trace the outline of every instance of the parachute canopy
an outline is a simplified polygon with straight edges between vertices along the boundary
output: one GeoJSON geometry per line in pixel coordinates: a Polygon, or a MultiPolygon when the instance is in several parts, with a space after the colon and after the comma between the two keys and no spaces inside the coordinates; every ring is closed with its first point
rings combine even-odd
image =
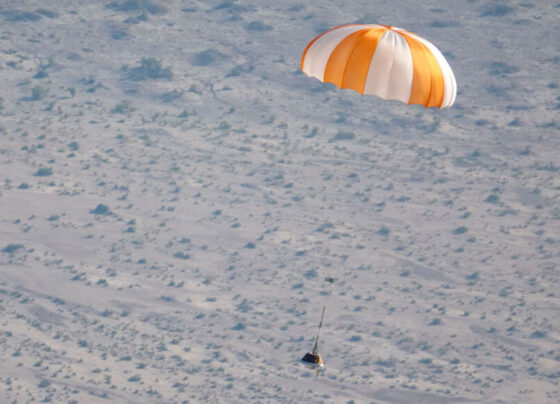
{"type": "Polygon", "coordinates": [[[362,94],[373,94],[385,99],[394,99],[409,104],[418,104],[430,107],[446,108],[452,106],[456,97],[456,82],[453,72],[441,52],[429,41],[403,29],[390,26],[370,24],[352,24],[334,28],[318,36],[310,42],[303,53],[301,67],[303,72],[324,82],[330,82],[341,88],[350,88],[362,94]]]}

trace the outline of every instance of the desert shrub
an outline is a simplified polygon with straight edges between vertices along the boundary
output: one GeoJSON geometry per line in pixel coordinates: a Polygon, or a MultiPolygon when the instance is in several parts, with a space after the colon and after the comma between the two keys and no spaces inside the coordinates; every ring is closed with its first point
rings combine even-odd
{"type": "Polygon", "coordinates": [[[20,249],[22,249],[25,247],[21,244],[9,244],[0,252],[6,253],[10,253],[10,254],[20,249]]]}
{"type": "Polygon", "coordinates": [[[384,226],[382,228],[377,231],[377,235],[378,234],[382,236],[386,236],[389,235],[390,231],[391,230],[384,226]]]}
{"type": "Polygon", "coordinates": [[[198,53],[194,55],[193,64],[196,66],[207,66],[214,63],[219,60],[224,58],[225,56],[224,54],[214,49],[208,49],[198,53]]]}
{"type": "Polygon", "coordinates": [[[507,63],[499,62],[492,62],[489,66],[489,73],[496,76],[500,75],[504,75],[511,74],[519,72],[520,69],[518,67],[506,64],[507,63]]]}
{"type": "Polygon", "coordinates": [[[483,7],[480,14],[481,17],[502,17],[512,12],[513,8],[503,4],[488,4],[483,7]]]}
{"type": "Polygon", "coordinates": [[[33,175],[39,177],[49,176],[52,175],[52,168],[48,167],[41,167],[43,168],[39,168],[33,175]]]}
{"type": "Polygon", "coordinates": [[[547,334],[546,331],[542,330],[536,330],[538,331],[534,331],[531,335],[531,338],[542,338],[546,337],[547,334]]]}
{"type": "Polygon", "coordinates": [[[111,111],[112,113],[121,114],[126,114],[133,111],[133,109],[130,102],[125,100],[116,105],[111,111]]]}
{"type": "Polygon", "coordinates": [[[90,213],[97,215],[107,215],[111,214],[111,212],[108,206],[103,204],[98,204],[96,208],[91,210],[90,209],[90,213]]]}
{"type": "Polygon", "coordinates": [[[227,10],[231,13],[238,13],[248,11],[248,8],[242,5],[236,4],[235,0],[226,0],[214,7],[214,10],[227,10]]]}
{"type": "Polygon", "coordinates": [[[495,194],[490,194],[484,201],[484,202],[491,203],[495,204],[499,202],[499,196],[495,194]]]}
{"type": "Polygon", "coordinates": [[[50,381],[43,379],[38,385],[39,388],[44,388],[48,387],[51,383],[50,381]]]}
{"type": "Polygon", "coordinates": [[[43,99],[46,94],[46,90],[42,87],[40,86],[36,86],[32,88],[32,93],[30,99],[32,101],[38,101],[42,99],[43,99]]]}
{"type": "Polygon", "coordinates": [[[37,71],[37,73],[32,77],[35,79],[40,79],[47,78],[48,76],[48,72],[46,70],[42,69],[41,69],[37,71]]]}
{"type": "Polygon", "coordinates": [[[166,80],[172,80],[173,75],[170,67],[163,67],[162,62],[154,58],[149,58],[144,57],[140,61],[138,66],[133,67],[123,66],[122,69],[126,74],[128,79],[135,81],[141,81],[150,79],[155,80],[163,79],[166,80]]]}
{"type": "Polygon", "coordinates": [[[459,25],[460,24],[456,21],[448,21],[436,20],[429,23],[429,27],[436,28],[442,28],[455,27],[459,25]]]}
{"type": "Polygon", "coordinates": [[[45,9],[38,9],[34,11],[36,12],[36,13],[52,19],[60,17],[59,16],[59,14],[57,12],[45,9]]]}
{"type": "Polygon", "coordinates": [[[176,252],[173,256],[176,258],[184,260],[186,260],[190,258],[190,255],[186,253],[182,252],[176,252]]]}
{"type": "Polygon", "coordinates": [[[241,75],[241,74],[250,72],[254,69],[254,65],[235,65],[226,75],[226,77],[235,77],[241,75]]]}
{"type": "Polygon", "coordinates": [[[22,11],[16,10],[7,10],[5,11],[0,11],[0,14],[3,15],[4,19],[9,22],[34,22],[38,21],[42,18],[41,15],[33,12],[22,11]]]}
{"type": "Polygon", "coordinates": [[[353,132],[339,131],[338,131],[336,135],[330,140],[332,141],[336,141],[351,140],[355,139],[355,135],[353,132]]]}
{"type": "Polygon", "coordinates": [[[272,29],[272,27],[260,21],[254,21],[246,25],[246,29],[250,31],[262,32],[263,31],[268,31],[272,29]]]}
{"type": "Polygon", "coordinates": [[[115,11],[124,12],[146,12],[150,14],[155,15],[164,14],[166,11],[165,7],[162,6],[155,2],[151,0],[123,0],[121,1],[113,1],[106,6],[108,8],[115,11]]]}
{"type": "Polygon", "coordinates": [[[468,230],[468,228],[464,226],[461,226],[453,230],[453,234],[456,235],[458,235],[466,233],[468,230]]]}
{"type": "Polygon", "coordinates": [[[175,89],[177,90],[171,90],[173,91],[163,93],[160,97],[161,101],[165,103],[169,103],[175,100],[180,99],[183,97],[184,92],[183,90],[179,90],[175,89]]]}

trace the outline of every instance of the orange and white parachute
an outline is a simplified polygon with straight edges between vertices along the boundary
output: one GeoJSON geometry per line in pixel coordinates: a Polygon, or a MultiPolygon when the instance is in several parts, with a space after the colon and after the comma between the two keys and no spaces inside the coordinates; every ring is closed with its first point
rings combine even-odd
{"type": "Polygon", "coordinates": [[[373,94],[385,99],[394,99],[409,104],[419,104],[428,107],[448,108],[456,101],[456,82],[453,72],[441,52],[429,41],[405,30],[391,26],[368,24],[352,24],[334,28],[320,35],[310,42],[303,53],[301,67],[303,72],[324,82],[330,82],[341,88],[350,88],[362,94],[373,94]]]}

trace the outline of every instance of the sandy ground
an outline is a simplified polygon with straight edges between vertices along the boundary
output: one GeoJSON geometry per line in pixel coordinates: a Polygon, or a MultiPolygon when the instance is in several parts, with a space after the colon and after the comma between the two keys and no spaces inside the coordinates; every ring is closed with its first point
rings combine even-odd
{"type": "Polygon", "coordinates": [[[546,0],[534,4],[430,1],[324,2],[120,0],[116,1],[55,1],[7,0],[0,3],[0,393],[2,402],[158,403],[313,402],[336,403],[560,403],[559,294],[560,244],[560,99],[558,69],[560,64],[558,4],[546,0]],[[308,41],[327,28],[354,21],[397,25],[427,37],[443,51],[456,75],[459,89],[456,106],[448,110],[426,109],[340,90],[307,77],[299,71],[300,55],[308,41]],[[323,304],[327,307],[320,349],[328,369],[317,377],[296,362],[312,346],[323,304]]]}

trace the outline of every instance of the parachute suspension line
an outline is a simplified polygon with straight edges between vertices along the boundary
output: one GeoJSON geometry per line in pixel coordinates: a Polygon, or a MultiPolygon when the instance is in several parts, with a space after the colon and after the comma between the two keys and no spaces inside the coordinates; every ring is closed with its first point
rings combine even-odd
{"type": "Polygon", "coordinates": [[[320,333],[322,326],[326,305],[323,308],[322,314],[320,322],[318,329],[318,331],[314,346],[312,353],[315,354],[317,354],[318,350],[318,342],[320,333]]]}

